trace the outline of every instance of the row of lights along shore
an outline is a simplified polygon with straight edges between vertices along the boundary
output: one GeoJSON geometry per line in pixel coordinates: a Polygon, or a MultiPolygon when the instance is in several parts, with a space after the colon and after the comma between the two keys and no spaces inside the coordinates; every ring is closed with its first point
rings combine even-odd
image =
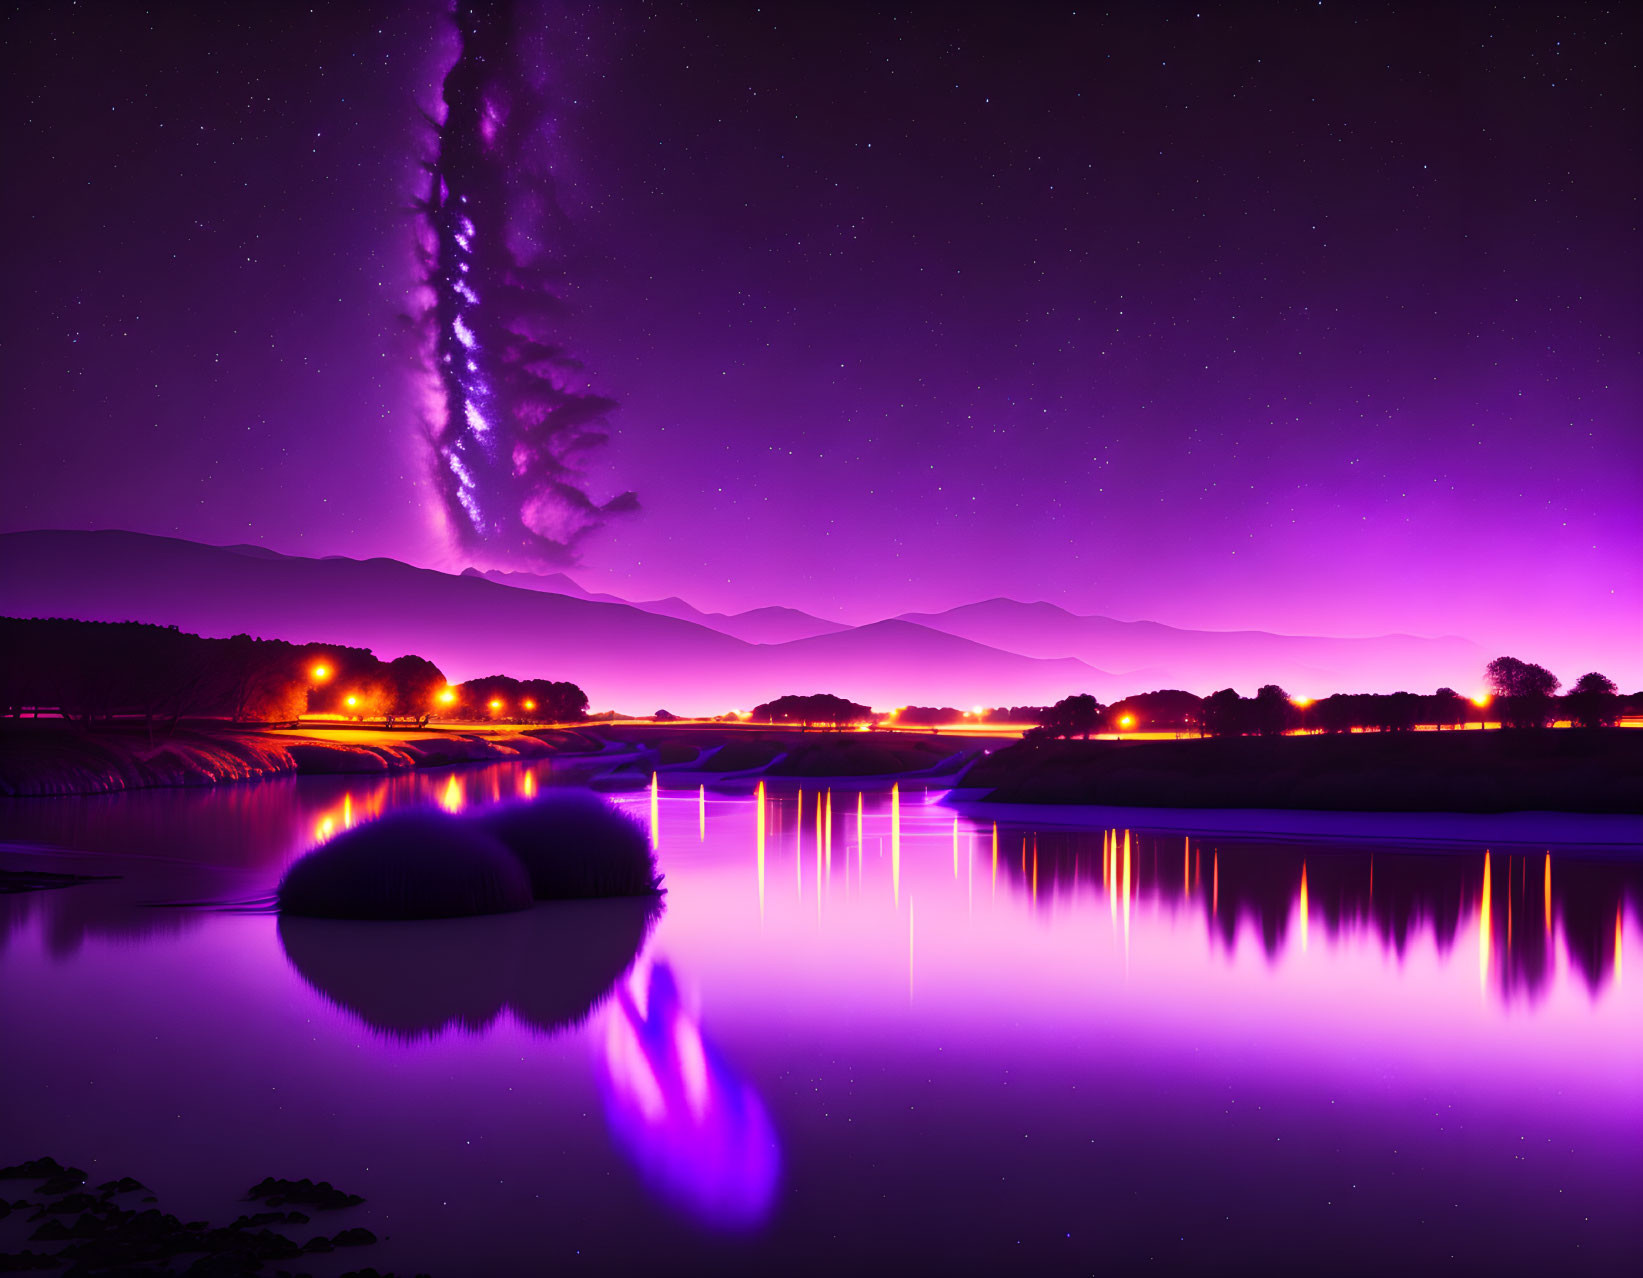
{"type": "MultiPolygon", "coordinates": [[[[310,672],[312,678],[315,683],[322,683],[328,680],[332,672],[324,663],[313,667],[310,672]]],[[[458,697],[454,688],[448,686],[437,694],[437,699],[442,705],[453,705],[458,697]]],[[[494,712],[506,709],[504,700],[494,697],[488,703],[488,708],[494,712]]],[[[350,709],[357,707],[359,700],[357,694],[350,694],[343,700],[350,709]]],[[[521,708],[528,712],[536,710],[536,702],[532,699],[526,699],[521,702],[521,708]]]]}

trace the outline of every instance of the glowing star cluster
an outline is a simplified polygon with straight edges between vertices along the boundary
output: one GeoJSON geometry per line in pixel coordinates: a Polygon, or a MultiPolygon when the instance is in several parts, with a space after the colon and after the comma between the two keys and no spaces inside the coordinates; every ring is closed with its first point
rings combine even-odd
{"type": "Polygon", "coordinates": [[[615,402],[580,387],[580,366],[558,341],[563,308],[553,288],[565,218],[555,199],[550,165],[552,130],[545,71],[522,54],[511,0],[459,0],[454,15],[461,49],[442,86],[445,108],[427,196],[420,206],[425,225],[424,266],[429,295],[427,357],[439,391],[430,426],[435,480],[455,542],[465,550],[508,561],[562,562],[572,557],[576,544],[609,516],[638,508],[632,492],[600,504],[585,490],[578,464],[587,453],[607,441],[606,416],[615,402]]]}

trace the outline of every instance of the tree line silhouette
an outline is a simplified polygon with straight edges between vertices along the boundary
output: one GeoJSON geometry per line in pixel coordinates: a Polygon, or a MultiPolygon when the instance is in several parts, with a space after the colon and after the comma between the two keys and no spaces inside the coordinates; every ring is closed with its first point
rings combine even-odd
{"type": "Polygon", "coordinates": [[[122,720],[140,721],[150,730],[170,731],[184,718],[217,718],[236,723],[291,723],[304,713],[334,714],[354,721],[425,727],[435,717],[566,722],[580,719],[588,708],[585,692],[570,682],[491,676],[452,685],[434,662],[414,654],[383,661],[367,649],[320,643],[298,644],[243,635],[217,640],[147,623],[0,618],[0,717],[59,716],[85,728],[122,720]]]}
{"type": "Polygon", "coordinates": [[[1086,737],[1101,732],[1154,731],[1196,732],[1211,736],[1278,735],[1297,729],[1337,733],[1358,731],[1409,732],[1420,726],[1454,729],[1491,723],[1514,729],[1545,727],[1561,718],[1586,729],[1613,726],[1629,707],[1643,702],[1643,694],[1621,697],[1614,682],[1597,671],[1582,675],[1565,696],[1556,696],[1561,682],[1542,666],[1502,656],[1489,663],[1483,676],[1490,695],[1474,701],[1445,686],[1434,693],[1334,694],[1317,700],[1294,698],[1278,684],[1265,685],[1247,699],[1230,687],[1201,698],[1183,690],[1162,690],[1128,697],[1107,706],[1088,694],[1075,694],[1041,710],[1033,735],[1043,737],[1086,737]]]}

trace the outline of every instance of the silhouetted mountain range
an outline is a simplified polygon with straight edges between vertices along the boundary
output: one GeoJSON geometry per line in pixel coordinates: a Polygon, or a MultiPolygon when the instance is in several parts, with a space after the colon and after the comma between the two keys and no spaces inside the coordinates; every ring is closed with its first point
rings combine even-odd
{"type": "Polygon", "coordinates": [[[1111,677],[1079,661],[1032,659],[906,622],[892,621],[779,644],[752,644],[701,625],[630,606],[502,585],[479,576],[445,574],[388,559],[306,558],[227,548],[127,532],[35,531],[0,535],[0,615],[169,623],[210,637],[245,632],[255,636],[365,646],[388,658],[409,652],[429,657],[453,680],[498,673],[573,680],[587,691],[595,707],[704,713],[749,706],[789,691],[835,691],[875,706],[954,701],[999,704],[1044,703],[1077,688],[1112,697],[1122,691],[1111,677]]]}
{"type": "Polygon", "coordinates": [[[1023,603],[1007,598],[997,598],[936,613],[904,613],[900,619],[995,647],[1039,658],[1072,657],[1127,676],[1125,683],[1134,688],[1179,687],[1202,694],[1231,685],[1247,696],[1265,683],[1280,682],[1291,694],[1318,696],[1337,691],[1369,692],[1430,691],[1445,685],[1470,694],[1490,656],[1469,640],[1453,636],[1431,639],[1396,634],[1367,638],[1333,638],[1283,635],[1257,631],[1206,631],[1182,629],[1148,621],[1125,622],[1102,616],[1079,616],[1050,603],[1023,603]]]}
{"type": "Polygon", "coordinates": [[[564,573],[539,574],[468,568],[463,575],[479,577],[502,584],[602,602],[624,603],[648,612],[696,623],[754,644],[775,644],[848,630],[848,626],[818,618],[796,609],[777,606],[762,607],[735,614],[707,613],[675,596],[649,601],[628,601],[612,595],[586,591],[564,573]]]}

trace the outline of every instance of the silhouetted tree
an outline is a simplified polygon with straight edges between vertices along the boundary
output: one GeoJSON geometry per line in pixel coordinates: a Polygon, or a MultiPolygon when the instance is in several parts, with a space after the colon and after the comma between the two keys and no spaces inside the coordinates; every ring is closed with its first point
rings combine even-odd
{"type": "Polygon", "coordinates": [[[1441,728],[1446,727],[1457,728],[1466,721],[1468,700],[1447,686],[1437,690],[1432,699],[1432,721],[1441,728]]]}
{"type": "Polygon", "coordinates": [[[1263,685],[1258,691],[1253,704],[1253,721],[1256,731],[1262,735],[1282,735],[1289,727],[1292,716],[1292,708],[1289,694],[1277,684],[1263,685]]]}
{"type": "Polygon", "coordinates": [[[434,663],[417,655],[405,655],[387,664],[385,682],[387,691],[386,724],[391,728],[397,719],[410,719],[418,727],[424,727],[439,705],[439,697],[446,687],[445,676],[434,663]]]}
{"type": "Polygon", "coordinates": [[[1046,735],[1054,737],[1069,737],[1081,735],[1086,739],[1101,726],[1104,708],[1091,693],[1072,695],[1059,701],[1049,709],[1042,726],[1046,735]]]}
{"type": "Polygon", "coordinates": [[[1516,728],[1529,727],[1544,727],[1551,719],[1555,709],[1552,699],[1561,682],[1544,667],[1504,655],[1490,662],[1485,671],[1486,683],[1497,698],[1499,717],[1505,726],[1516,728]]]}
{"type": "Polygon", "coordinates": [[[1174,689],[1166,689],[1129,696],[1109,706],[1107,710],[1107,725],[1114,730],[1193,730],[1201,728],[1203,699],[1191,693],[1174,689]],[[1122,722],[1127,715],[1131,721],[1127,729],[1122,722]]]}
{"type": "Polygon", "coordinates": [[[1241,735],[1246,729],[1247,720],[1245,702],[1234,689],[1226,688],[1211,694],[1203,703],[1204,730],[1215,736],[1241,735]]]}
{"type": "Polygon", "coordinates": [[[1566,697],[1571,719],[1581,727],[1592,728],[1612,726],[1619,720],[1621,704],[1616,684],[1601,673],[1589,672],[1578,679],[1566,697]]]}
{"type": "Polygon", "coordinates": [[[871,708],[832,694],[789,694],[756,706],[751,715],[752,721],[772,723],[797,723],[804,727],[819,724],[841,726],[865,722],[872,718],[871,708]]]}

